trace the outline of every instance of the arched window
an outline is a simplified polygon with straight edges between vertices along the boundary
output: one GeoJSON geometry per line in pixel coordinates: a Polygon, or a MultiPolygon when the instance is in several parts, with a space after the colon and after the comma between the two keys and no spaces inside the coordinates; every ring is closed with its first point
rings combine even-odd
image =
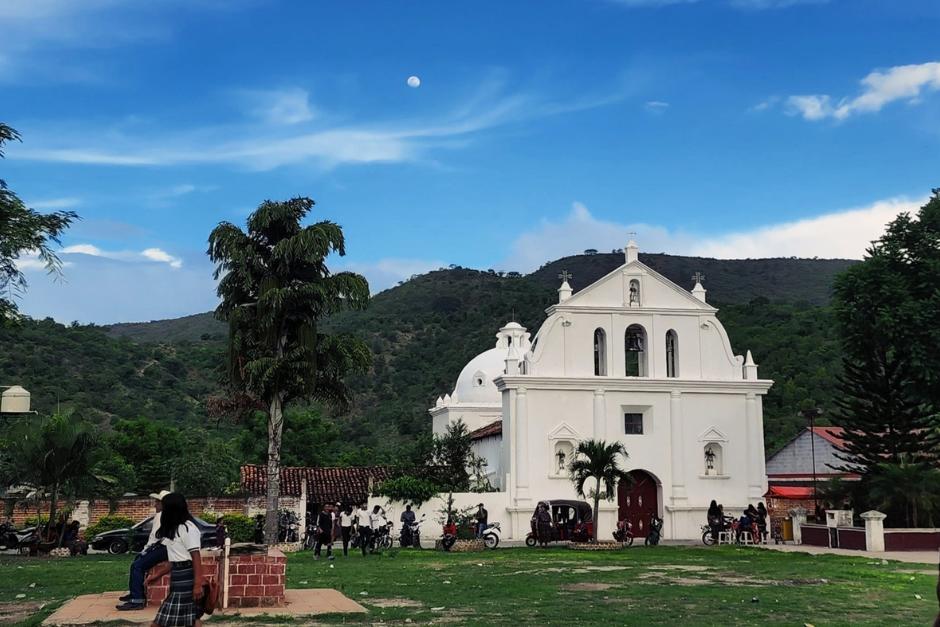
{"type": "Polygon", "coordinates": [[[628,303],[630,307],[639,307],[641,303],[640,284],[639,280],[633,278],[629,283],[629,301],[628,303]]]}
{"type": "Polygon", "coordinates": [[[633,324],[626,329],[625,336],[625,376],[643,377],[648,376],[647,361],[646,343],[647,338],[645,330],[641,325],[633,324]]]}
{"type": "Polygon", "coordinates": [[[666,361],[666,376],[670,378],[678,377],[678,342],[677,333],[673,330],[668,330],[665,337],[666,361]]]}
{"type": "Polygon", "coordinates": [[[607,376],[606,365],[606,334],[603,329],[599,328],[594,331],[594,374],[597,376],[607,376]]]}

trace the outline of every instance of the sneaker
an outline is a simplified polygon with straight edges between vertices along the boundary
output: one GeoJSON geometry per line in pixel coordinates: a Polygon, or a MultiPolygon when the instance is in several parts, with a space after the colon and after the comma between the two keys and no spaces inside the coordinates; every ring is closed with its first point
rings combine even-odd
{"type": "Polygon", "coordinates": [[[116,606],[117,611],[130,611],[141,610],[146,607],[146,603],[137,603],[129,601],[116,606]]]}

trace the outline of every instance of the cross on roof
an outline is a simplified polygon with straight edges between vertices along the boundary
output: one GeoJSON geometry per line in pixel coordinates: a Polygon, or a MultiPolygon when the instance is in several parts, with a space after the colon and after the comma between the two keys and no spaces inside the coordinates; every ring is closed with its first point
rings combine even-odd
{"type": "Polygon", "coordinates": [[[692,277],[693,282],[698,283],[702,282],[706,278],[704,274],[700,272],[695,272],[693,276],[692,277]]]}
{"type": "Polygon", "coordinates": [[[637,232],[632,231],[627,233],[630,240],[635,240],[637,236],[637,232]]]}
{"type": "Polygon", "coordinates": [[[563,280],[563,282],[567,282],[569,279],[573,278],[573,275],[571,274],[565,269],[558,276],[558,278],[563,280]]]}

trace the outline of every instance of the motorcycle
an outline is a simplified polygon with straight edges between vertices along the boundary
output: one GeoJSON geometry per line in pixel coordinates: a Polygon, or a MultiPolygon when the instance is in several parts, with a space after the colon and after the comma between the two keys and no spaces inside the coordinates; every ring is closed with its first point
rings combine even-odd
{"type": "Polygon", "coordinates": [[[500,523],[495,522],[488,525],[483,531],[482,538],[485,548],[492,549],[496,549],[501,539],[501,532],[500,523]]]}
{"type": "Polygon", "coordinates": [[[299,522],[295,513],[291,511],[283,511],[279,514],[278,521],[278,538],[280,542],[293,543],[299,541],[299,522]]]}
{"type": "Polygon", "coordinates": [[[420,541],[420,528],[425,520],[425,516],[422,516],[421,518],[410,523],[405,523],[402,528],[399,539],[400,545],[402,548],[411,546],[415,548],[421,548],[420,541]]]}
{"type": "Polygon", "coordinates": [[[0,527],[0,551],[5,550],[18,550],[22,553],[28,553],[31,545],[36,544],[39,539],[39,532],[38,527],[28,527],[18,531],[10,522],[5,522],[0,527]]]}
{"type": "Polygon", "coordinates": [[[315,545],[317,537],[317,527],[315,523],[309,520],[307,523],[302,545],[303,550],[312,550],[315,545]]]}
{"type": "Polygon", "coordinates": [[[373,531],[373,534],[370,542],[371,546],[371,552],[378,552],[392,548],[393,544],[392,535],[393,524],[389,522],[382,527],[373,531]]]}
{"type": "Polygon", "coordinates": [[[655,546],[659,544],[661,538],[661,534],[664,522],[662,518],[659,518],[656,514],[652,514],[645,542],[646,546],[655,546]]]}
{"type": "Polygon", "coordinates": [[[618,522],[617,527],[613,534],[615,540],[622,543],[624,547],[632,546],[634,539],[632,528],[632,523],[625,519],[618,522]]]}

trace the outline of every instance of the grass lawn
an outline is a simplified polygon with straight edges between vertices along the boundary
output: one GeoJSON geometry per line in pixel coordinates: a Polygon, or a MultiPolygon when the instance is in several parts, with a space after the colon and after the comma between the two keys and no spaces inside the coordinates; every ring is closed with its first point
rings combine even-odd
{"type": "MultiPolygon", "coordinates": [[[[636,547],[618,552],[584,552],[558,548],[545,550],[518,548],[481,553],[447,554],[426,550],[393,550],[381,556],[338,558],[333,562],[313,560],[309,553],[291,555],[288,564],[288,588],[335,587],[371,610],[367,616],[322,616],[319,622],[454,622],[462,624],[626,624],[747,625],[930,625],[937,611],[935,567],[828,555],[815,556],[733,547],[636,547]]],[[[33,611],[29,624],[36,624],[61,602],[77,594],[123,589],[130,557],[93,556],[77,559],[35,559],[11,556],[0,558],[0,609],[10,621],[13,607],[20,606],[19,619],[33,611]]]]}

